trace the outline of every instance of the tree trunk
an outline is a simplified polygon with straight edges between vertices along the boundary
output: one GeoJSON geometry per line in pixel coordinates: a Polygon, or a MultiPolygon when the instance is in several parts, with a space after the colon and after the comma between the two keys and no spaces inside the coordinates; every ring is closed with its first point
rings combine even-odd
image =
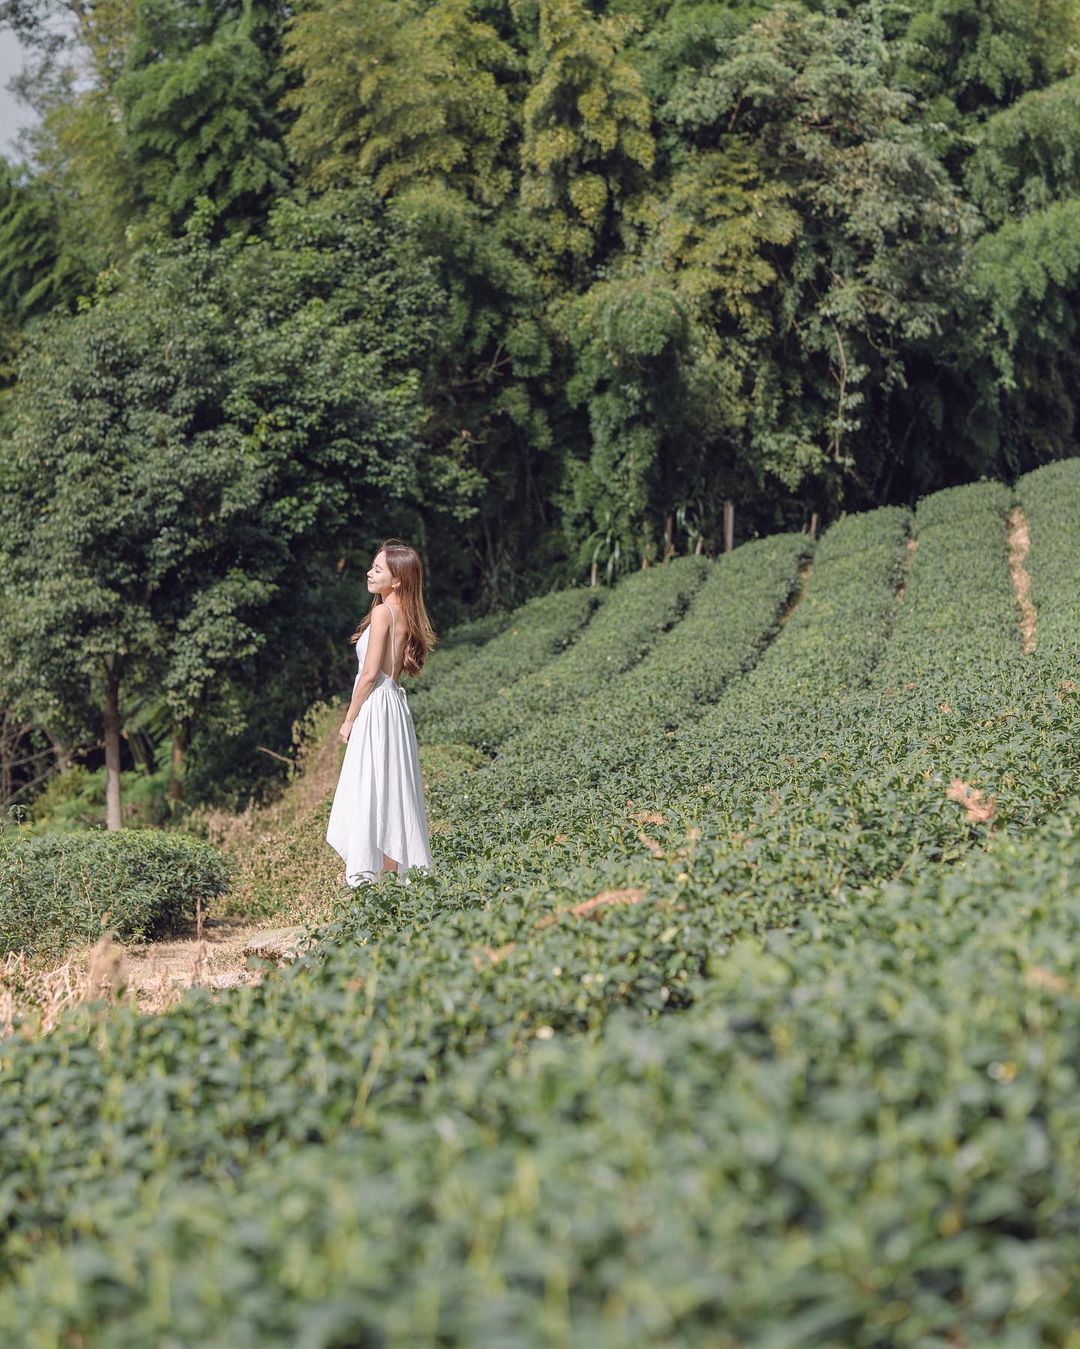
{"type": "Polygon", "coordinates": [[[106,823],[109,831],[122,829],[120,766],[120,744],[121,722],[119,706],[119,680],[116,670],[115,656],[106,660],[106,690],[104,724],[106,772],[106,823]]]}
{"type": "Polygon", "coordinates": [[[172,733],[169,786],[168,792],[171,802],[179,803],[183,798],[183,785],[182,781],[183,763],[187,737],[185,724],[180,723],[174,723],[172,733]]]}
{"type": "Polygon", "coordinates": [[[723,504],[723,549],[725,553],[732,551],[734,546],[734,504],[729,500],[725,500],[723,504]]]}

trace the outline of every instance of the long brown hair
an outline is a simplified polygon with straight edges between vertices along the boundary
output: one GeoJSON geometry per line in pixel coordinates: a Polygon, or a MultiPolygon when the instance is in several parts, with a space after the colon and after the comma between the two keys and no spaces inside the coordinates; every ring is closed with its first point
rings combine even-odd
{"type": "MultiPolygon", "coordinates": [[[[405,642],[403,672],[413,678],[420,674],[428,654],[438,639],[429,619],[423,599],[423,566],[417,551],[399,539],[390,539],[383,542],[375,555],[382,550],[386,555],[387,567],[393,578],[399,582],[399,596],[407,633],[405,642]]],[[[375,595],[371,608],[349,640],[355,644],[370,623],[375,608],[384,602],[382,595],[375,595]]]]}

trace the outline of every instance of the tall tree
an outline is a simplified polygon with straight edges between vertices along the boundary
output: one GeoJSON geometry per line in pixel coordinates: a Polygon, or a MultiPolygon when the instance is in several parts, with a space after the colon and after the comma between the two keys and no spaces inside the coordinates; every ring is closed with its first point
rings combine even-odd
{"type": "Polygon", "coordinates": [[[953,173],[958,175],[971,149],[971,134],[981,121],[1031,90],[1039,89],[1069,73],[1080,38],[1080,12],[1073,0],[925,0],[914,8],[900,42],[898,82],[916,96],[928,138],[953,173]]]}
{"type": "Polygon", "coordinates": [[[872,498],[895,470],[896,444],[882,426],[892,398],[904,390],[910,364],[950,326],[963,292],[963,252],[974,222],[910,119],[910,100],[891,84],[889,49],[873,21],[813,15],[783,4],[720,47],[715,60],[694,79],[683,79],[664,109],[665,120],[680,127],[687,150],[672,179],[681,208],[660,235],[669,242],[668,264],[696,298],[699,313],[717,337],[701,348],[722,386],[739,388],[742,410],[734,427],[730,399],[716,407],[726,422],[714,428],[719,448],[730,444],[747,495],[787,491],[829,508],[853,489],[872,498]],[[716,368],[738,362],[738,382],[716,368]]]}
{"type": "Polygon", "coordinates": [[[283,141],[286,125],[278,106],[286,86],[280,63],[282,27],[288,8],[277,0],[209,0],[178,6],[174,0],[137,0],[133,29],[123,71],[115,86],[132,170],[136,178],[140,201],[168,232],[177,232],[201,196],[214,200],[221,224],[236,227],[261,219],[274,197],[287,188],[289,175],[283,141]]]}
{"type": "Polygon", "coordinates": [[[0,644],[2,682],[38,723],[83,742],[99,728],[106,748],[109,827],[120,824],[119,771],[124,695],[163,691],[177,727],[211,709],[233,733],[243,726],[243,701],[229,702],[235,675],[264,642],[271,621],[297,604],[328,550],[368,546],[395,503],[415,506],[419,370],[432,340],[441,295],[405,229],[367,195],[354,193],[306,207],[285,202],[272,215],[267,240],[210,245],[203,230],[184,243],[140,253],[129,276],[74,319],[54,319],[33,335],[15,392],[0,495],[0,580],[5,618],[0,644]]]}
{"type": "Polygon", "coordinates": [[[93,274],[130,252],[129,226],[138,219],[138,194],[127,152],[123,112],[116,97],[116,85],[125,67],[139,0],[96,0],[92,5],[79,0],[0,0],[0,22],[14,29],[30,56],[15,84],[18,94],[35,108],[40,121],[24,134],[36,173],[46,181],[58,204],[62,248],[93,274]]]}
{"type": "Polygon", "coordinates": [[[438,0],[367,4],[356,0],[325,0],[298,13],[288,32],[286,62],[297,83],[287,102],[297,116],[288,143],[307,182],[318,188],[367,178],[410,219],[449,296],[446,321],[424,385],[430,413],[424,432],[429,500],[453,494],[459,506],[432,515],[427,525],[462,593],[484,604],[506,604],[518,598],[530,566],[534,576],[551,562],[542,542],[549,537],[558,468],[543,382],[551,365],[550,335],[544,322],[542,293],[524,240],[527,230],[512,190],[518,173],[523,52],[505,39],[521,32],[507,20],[509,11],[486,0],[438,0]],[[468,488],[474,504],[462,505],[462,488],[468,488]]]}
{"type": "Polygon", "coordinates": [[[21,330],[32,319],[60,303],[71,304],[80,292],[89,288],[91,278],[80,260],[64,247],[56,197],[47,184],[11,166],[0,156],[0,385],[13,380],[21,330]]]}
{"type": "Polygon", "coordinates": [[[623,50],[635,24],[625,16],[596,17],[581,0],[539,0],[539,40],[533,59],[533,79],[524,103],[521,200],[536,223],[536,252],[547,270],[563,269],[573,285],[588,278],[588,264],[619,239],[645,194],[655,153],[651,111],[642,78],[623,50]]]}
{"type": "Polygon", "coordinates": [[[1079,423],[1076,394],[1080,373],[1077,343],[1080,285],[1080,76],[1073,76],[1023,96],[984,122],[965,172],[968,189],[989,227],[974,249],[974,303],[970,317],[970,359],[980,375],[979,391],[999,461],[1009,471],[1018,472],[1050,459],[1075,453],[1079,423]]]}
{"type": "Polygon", "coordinates": [[[476,18],[474,0],[363,0],[323,0],[298,11],[287,34],[284,64],[299,81],[284,102],[297,116],[288,138],[292,154],[313,185],[323,187],[371,179],[382,196],[442,181],[480,204],[495,205],[507,198],[512,180],[503,149],[510,131],[510,105],[503,77],[513,63],[513,54],[491,26],[476,18]]]}

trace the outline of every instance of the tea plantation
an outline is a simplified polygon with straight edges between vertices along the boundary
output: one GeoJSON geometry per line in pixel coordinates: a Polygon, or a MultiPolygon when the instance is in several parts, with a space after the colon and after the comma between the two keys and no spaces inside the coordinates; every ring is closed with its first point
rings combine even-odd
{"type": "Polygon", "coordinates": [[[815,546],[801,534],[755,541],[714,562],[682,558],[605,592],[550,595],[438,653],[411,699],[422,748],[455,739],[485,752],[476,770],[432,782],[434,873],[343,893],[339,915],[304,960],[253,988],[199,994],[157,1019],[115,1008],[34,1041],[15,1036],[1,1046],[0,1337],[21,1345],[791,1346],[1080,1346],[1080,747],[1080,459],[1042,468],[1010,488],[987,482],[839,521],[815,546]],[[1025,653],[1006,545],[1008,512],[1019,504],[1027,517],[1037,645],[1025,653]]]}

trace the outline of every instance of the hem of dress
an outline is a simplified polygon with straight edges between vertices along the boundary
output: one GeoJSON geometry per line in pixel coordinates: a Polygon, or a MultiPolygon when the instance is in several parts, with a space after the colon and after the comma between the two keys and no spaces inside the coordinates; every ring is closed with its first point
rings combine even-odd
{"type": "MultiPolygon", "coordinates": [[[[385,874],[398,875],[405,886],[409,884],[409,872],[417,868],[423,867],[429,870],[431,863],[411,863],[404,871],[399,869],[392,872],[386,872],[381,867],[377,872],[360,868],[350,874],[347,870],[345,884],[350,888],[356,889],[366,884],[372,884],[382,879],[385,874]]],[[[349,863],[347,857],[328,837],[327,842],[333,847],[347,868],[349,863]]],[[[375,844],[382,856],[390,856],[380,843],[375,844]]],[[[397,859],[393,859],[398,869],[402,865],[397,859]]]]}

